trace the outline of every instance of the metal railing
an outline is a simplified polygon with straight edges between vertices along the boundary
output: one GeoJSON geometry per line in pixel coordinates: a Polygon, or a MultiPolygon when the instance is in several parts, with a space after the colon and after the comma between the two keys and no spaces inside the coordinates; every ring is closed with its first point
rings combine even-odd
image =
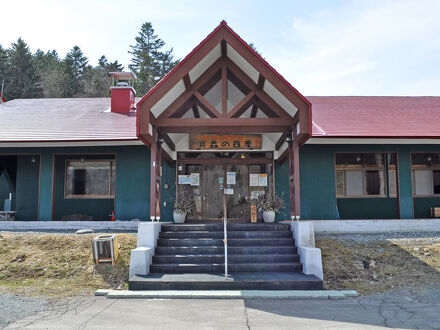
{"type": "Polygon", "coordinates": [[[224,244],[224,248],[225,262],[224,261],[225,269],[225,278],[229,277],[228,276],[228,253],[227,249],[228,245],[227,238],[227,216],[226,197],[224,193],[223,195],[223,205],[224,225],[224,241],[223,239],[224,244]]]}

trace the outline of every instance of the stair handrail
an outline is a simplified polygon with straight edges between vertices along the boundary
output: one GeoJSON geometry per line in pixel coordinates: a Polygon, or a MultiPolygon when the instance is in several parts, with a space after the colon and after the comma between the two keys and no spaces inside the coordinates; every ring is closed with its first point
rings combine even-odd
{"type": "Polygon", "coordinates": [[[227,238],[227,214],[226,197],[224,193],[223,195],[223,201],[224,227],[224,237],[223,241],[224,243],[224,247],[225,263],[224,261],[225,269],[225,278],[229,277],[228,276],[228,268],[227,245],[228,247],[227,238]]]}

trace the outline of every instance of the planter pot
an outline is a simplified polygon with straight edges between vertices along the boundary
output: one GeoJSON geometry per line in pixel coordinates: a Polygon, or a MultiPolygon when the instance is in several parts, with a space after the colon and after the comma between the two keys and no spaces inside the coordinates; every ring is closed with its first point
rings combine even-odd
{"type": "Polygon", "coordinates": [[[184,223],[186,218],[186,213],[179,213],[175,211],[173,213],[173,218],[175,223],[184,223]]]}
{"type": "Polygon", "coordinates": [[[263,214],[263,218],[264,222],[270,223],[275,221],[275,212],[273,211],[264,211],[263,214]]]}

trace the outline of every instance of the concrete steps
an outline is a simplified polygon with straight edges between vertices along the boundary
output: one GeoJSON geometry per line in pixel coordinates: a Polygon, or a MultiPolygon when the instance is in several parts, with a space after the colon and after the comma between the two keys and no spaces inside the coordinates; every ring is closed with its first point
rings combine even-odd
{"type": "MultiPolygon", "coordinates": [[[[292,246],[294,242],[292,238],[261,238],[257,239],[249,238],[232,238],[232,239],[228,237],[228,247],[243,246],[292,246]]],[[[170,246],[178,247],[183,246],[198,246],[200,247],[205,246],[212,247],[219,246],[224,247],[223,239],[204,238],[196,239],[181,239],[169,238],[167,239],[159,239],[157,244],[159,247],[170,246]]]]}
{"type": "MultiPolygon", "coordinates": [[[[207,254],[203,254],[201,255],[157,255],[153,256],[153,263],[158,264],[206,264],[213,263],[220,264],[224,263],[224,254],[215,254],[211,255],[207,254]]],[[[260,263],[267,262],[280,263],[299,262],[299,256],[295,254],[265,254],[259,255],[253,254],[250,259],[248,255],[229,255],[227,260],[231,263],[245,264],[246,263],[260,263]]]]}
{"type": "Polygon", "coordinates": [[[232,274],[226,279],[222,273],[214,274],[193,274],[189,273],[183,274],[150,274],[146,276],[136,276],[129,280],[129,290],[322,290],[323,288],[321,280],[314,276],[291,272],[274,272],[272,273],[240,273],[232,274]]]}
{"type": "Polygon", "coordinates": [[[315,277],[302,274],[302,265],[295,246],[292,233],[288,224],[248,223],[228,223],[228,271],[230,275],[226,280],[222,274],[224,270],[224,261],[223,224],[219,223],[209,223],[207,224],[164,224],[160,234],[150,268],[150,274],[146,276],[136,276],[129,281],[129,290],[277,290],[287,290],[322,289],[322,281],[315,277]]]}
{"type": "MultiPolygon", "coordinates": [[[[160,239],[187,239],[191,238],[200,239],[206,238],[217,239],[223,239],[224,235],[224,231],[186,231],[188,232],[180,231],[170,231],[168,232],[161,232],[159,236],[160,239]]],[[[256,239],[261,238],[292,238],[290,232],[286,231],[234,231],[232,232],[228,232],[228,238],[232,239],[241,238],[252,238],[256,239]]]]}

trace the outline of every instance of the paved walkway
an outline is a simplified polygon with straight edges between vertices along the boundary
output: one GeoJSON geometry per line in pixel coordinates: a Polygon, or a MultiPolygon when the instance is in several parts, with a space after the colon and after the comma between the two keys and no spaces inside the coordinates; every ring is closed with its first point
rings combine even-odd
{"type": "Polygon", "coordinates": [[[214,299],[202,300],[193,299],[189,300],[177,300],[107,299],[103,297],[82,297],[74,299],[66,305],[49,312],[39,313],[21,320],[11,325],[6,329],[137,329],[146,328],[157,329],[161,328],[174,329],[270,329],[302,328],[312,329],[376,329],[388,327],[408,329],[418,328],[425,329],[440,329],[440,288],[433,288],[398,292],[387,294],[339,300],[269,300],[248,299],[218,300],[214,299]]]}

